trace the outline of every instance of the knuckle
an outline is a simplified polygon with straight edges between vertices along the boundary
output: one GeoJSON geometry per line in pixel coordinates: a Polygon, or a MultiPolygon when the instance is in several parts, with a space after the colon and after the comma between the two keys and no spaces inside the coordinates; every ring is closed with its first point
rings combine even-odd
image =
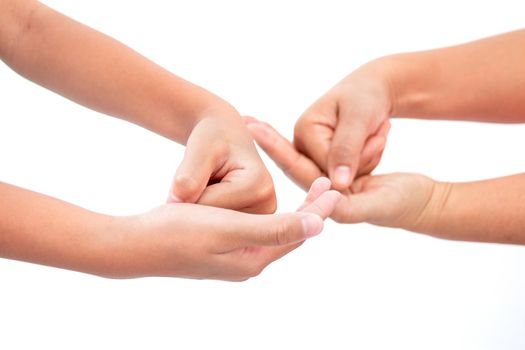
{"type": "Polygon", "coordinates": [[[272,195],[272,199],[267,203],[267,207],[265,208],[265,212],[268,214],[272,214],[276,212],[277,208],[277,201],[275,195],[272,195]]]}
{"type": "Polygon", "coordinates": [[[290,242],[289,235],[289,230],[287,226],[284,222],[282,222],[275,226],[273,233],[272,231],[271,236],[271,238],[272,242],[276,245],[285,245],[289,243],[290,242]]]}
{"type": "Polygon", "coordinates": [[[272,200],[274,198],[275,194],[274,186],[271,180],[267,179],[263,179],[261,185],[259,185],[257,190],[256,191],[255,195],[261,202],[266,201],[272,200]]]}
{"type": "Polygon", "coordinates": [[[199,186],[199,184],[190,176],[186,174],[183,174],[179,175],[175,178],[174,187],[178,192],[185,194],[191,194],[197,191],[199,186]]]}
{"type": "Polygon", "coordinates": [[[221,139],[217,139],[217,140],[212,141],[208,148],[213,151],[213,158],[216,160],[220,160],[224,158],[229,152],[229,146],[225,141],[221,139]]]}
{"type": "Polygon", "coordinates": [[[357,153],[355,149],[348,144],[344,143],[339,143],[337,144],[332,144],[331,148],[330,149],[330,156],[333,160],[346,161],[350,161],[353,156],[357,153]]]}
{"type": "Polygon", "coordinates": [[[311,127],[313,123],[313,119],[310,115],[309,113],[304,113],[298,120],[294,126],[294,140],[300,141],[302,139],[303,135],[308,135],[308,131],[311,127]]]}
{"type": "Polygon", "coordinates": [[[258,206],[244,209],[241,211],[253,214],[272,214],[276,212],[277,206],[276,201],[271,201],[258,206]]]}
{"type": "Polygon", "coordinates": [[[305,115],[304,115],[299,118],[294,126],[294,134],[297,136],[301,134],[304,130],[310,123],[307,116],[305,115]]]}
{"type": "Polygon", "coordinates": [[[260,182],[260,184],[253,195],[258,208],[260,213],[265,214],[269,214],[274,213],[277,208],[277,202],[274,185],[271,178],[265,177],[260,182]]]}

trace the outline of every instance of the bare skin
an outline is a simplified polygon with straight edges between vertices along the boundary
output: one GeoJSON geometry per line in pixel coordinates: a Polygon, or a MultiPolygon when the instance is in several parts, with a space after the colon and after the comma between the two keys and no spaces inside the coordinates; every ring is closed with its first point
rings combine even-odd
{"type": "Polygon", "coordinates": [[[233,280],[244,280],[257,274],[268,264],[294,249],[306,239],[320,233],[323,219],[330,214],[340,195],[330,189],[330,181],[324,178],[315,184],[300,212],[280,215],[258,215],[243,213],[274,213],[276,205],[273,184],[238,113],[232,106],[211,93],[172,74],[120,43],[32,0],[0,0],[0,58],[19,74],[72,100],[98,111],[135,123],[188,146],[170,193],[168,204],[143,214],[129,217],[115,217],[93,213],[70,204],[9,185],[0,183],[0,257],[22,260],[110,277],[122,278],[148,276],[168,276],[233,280]]]}
{"type": "Polygon", "coordinates": [[[296,123],[294,144],[297,150],[312,159],[332,179],[335,188],[342,190],[348,187],[357,175],[369,173],[379,162],[389,129],[389,119],[393,117],[460,120],[508,123],[525,122],[525,100],[522,93],[525,87],[525,68],[522,63],[525,58],[525,48],[522,44],[525,39],[525,29],[461,45],[428,51],[387,56],[367,63],[350,74],[307,109],[296,123]]]}
{"type": "Polygon", "coordinates": [[[315,182],[305,201],[296,213],[265,215],[250,214],[219,208],[188,203],[166,204],[147,213],[126,217],[116,217],[94,213],[67,203],[13,186],[0,183],[0,211],[0,257],[21,260],[114,278],[125,278],[153,276],[218,279],[234,281],[241,281],[257,275],[269,264],[296,248],[305,240],[320,233],[323,226],[323,219],[330,215],[340,197],[336,191],[329,191],[330,180],[323,178],[315,182]]]}
{"type": "Polygon", "coordinates": [[[346,223],[368,222],[377,225],[402,228],[443,238],[459,240],[525,244],[525,174],[469,183],[442,183],[418,174],[369,175],[379,162],[385,146],[391,117],[480,121],[487,122],[516,123],[525,122],[525,29],[457,46],[428,51],[387,56],[366,64],[352,73],[311,106],[296,123],[294,144],[283,138],[269,125],[250,117],[245,120],[255,140],[299,186],[306,189],[317,176],[330,175],[335,187],[345,195],[332,215],[335,220],[346,223]]]}
{"type": "Polygon", "coordinates": [[[135,123],[179,143],[186,144],[191,136],[191,147],[187,151],[182,170],[178,171],[170,192],[169,201],[200,203],[255,213],[271,213],[275,211],[276,202],[272,179],[264,166],[238,113],[230,104],[208,91],[174,75],[116,40],[83,25],[33,0],[0,0],[0,58],[14,70],[30,80],[94,110],[135,123]],[[228,202],[221,201],[221,197],[233,198],[228,202]],[[214,186],[207,188],[208,181],[213,180],[214,186]],[[205,126],[205,132],[198,125],[205,126]],[[198,135],[190,136],[195,131],[198,135]]]}

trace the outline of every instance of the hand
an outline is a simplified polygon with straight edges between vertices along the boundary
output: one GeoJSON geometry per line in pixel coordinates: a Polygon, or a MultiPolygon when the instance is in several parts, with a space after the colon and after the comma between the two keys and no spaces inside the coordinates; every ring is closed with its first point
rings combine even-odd
{"type": "MultiPolygon", "coordinates": [[[[419,225],[427,224],[425,220],[432,201],[437,183],[430,178],[416,174],[397,173],[393,174],[374,176],[365,175],[356,179],[351,186],[342,191],[343,195],[331,216],[336,221],[342,223],[353,223],[366,222],[382,226],[397,227],[420,231],[419,225]]],[[[297,151],[292,144],[269,125],[251,118],[246,121],[253,137],[263,150],[283,169],[287,176],[302,188],[306,188],[317,178],[325,175],[322,171],[313,161],[297,151]]]]}
{"type": "Polygon", "coordinates": [[[339,190],[347,189],[355,177],[369,173],[376,167],[380,160],[390,126],[389,119],[391,107],[391,95],[385,72],[385,65],[382,61],[378,60],[361,67],[348,76],[306,110],[296,123],[294,135],[294,145],[297,151],[303,154],[315,162],[320,169],[329,175],[334,187],[339,190]]]}
{"type": "Polygon", "coordinates": [[[216,116],[203,118],[193,129],[188,139],[184,158],[177,171],[170,193],[169,202],[181,202],[201,204],[247,212],[265,214],[274,212],[276,208],[276,201],[272,179],[258,154],[250,136],[238,114],[234,111],[229,111],[226,117],[220,117],[216,116]]]}
{"type": "Polygon", "coordinates": [[[124,218],[127,227],[121,235],[123,243],[119,245],[118,252],[114,258],[113,268],[115,277],[163,276],[216,279],[235,281],[241,281],[257,275],[270,263],[298,247],[304,240],[320,233],[323,226],[323,219],[330,215],[340,198],[340,194],[335,191],[328,191],[331,185],[329,180],[325,178],[314,181],[305,201],[297,212],[274,215],[255,215],[207,206],[181,203],[165,205],[150,212],[136,217],[124,218]]]}

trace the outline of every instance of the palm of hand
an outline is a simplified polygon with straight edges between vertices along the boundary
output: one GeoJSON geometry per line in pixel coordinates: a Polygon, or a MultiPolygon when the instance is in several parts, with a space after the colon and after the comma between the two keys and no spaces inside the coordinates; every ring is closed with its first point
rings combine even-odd
{"type": "Polygon", "coordinates": [[[356,180],[340,202],[333,215],[336,221],[350,223],[367,222],[381,226],[400,227],[409,227],[414,225],[422,213],[432,194],[433,186],[431,180],[423,175],[407,173],[394,173],[386,175],[362,176],[356,180]]]}
{"type": "Polygon", "coordinates": [[[129,225],[121,245],[124,256],[130,257],[126,269],[120,273],[130,277],[143,276],[173,276],[193,278],[208,278],[238,281],[257,275],[269,264],[290,252],[299,246],[307,239],[322,232],[323,221],[333,210],[341,195],[335,191],[330,191],[330,181],[325,178],[314,182],[303,203],[295,213],[271,215],[255,215],[209,206],[186,203],[167,204],[141,215],[121,219],[129,225]]]}

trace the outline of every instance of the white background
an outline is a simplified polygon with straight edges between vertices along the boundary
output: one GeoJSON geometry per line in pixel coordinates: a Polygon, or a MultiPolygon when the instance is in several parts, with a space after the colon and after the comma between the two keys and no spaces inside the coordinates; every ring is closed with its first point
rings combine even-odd
{"type": "MultiPolygon", "coordinates": [[[[300,349],[525,349],[525,247],[449,242],[401,231],[364,225],[338,225],[329,221],[323,234],[269,267],[262,275],[245,283],[152,278],[120,281],[0,259],[0,349],[111,349],[300,349]]],[[[244,114],[251,114],[274,124],[284,135],[291,136],[295,120],[310,103],[359,65],[384,54],[449,45],[524,27],[525,6],[522,1],[316,1],[82,1],[49,1],[45,3],[118,39],[177,74],[210,89],[236,106],[244,114]]],[[[163,203],[173,174],[184,148],[136,126],[89,111],[18,77],[2,64],[0,68],[0,180],[57,197],[96,211],[111,214],[135,214],[163,203]]],[[[377,172],[407,171],[420,172],[441,180],[460,181],[487,178],[524,171],[525,126],[394,120],[385,156],[377,172]]],[[[304,195],[265,157],[275,181],[280,211],[293,210],[304,195]]]]}

